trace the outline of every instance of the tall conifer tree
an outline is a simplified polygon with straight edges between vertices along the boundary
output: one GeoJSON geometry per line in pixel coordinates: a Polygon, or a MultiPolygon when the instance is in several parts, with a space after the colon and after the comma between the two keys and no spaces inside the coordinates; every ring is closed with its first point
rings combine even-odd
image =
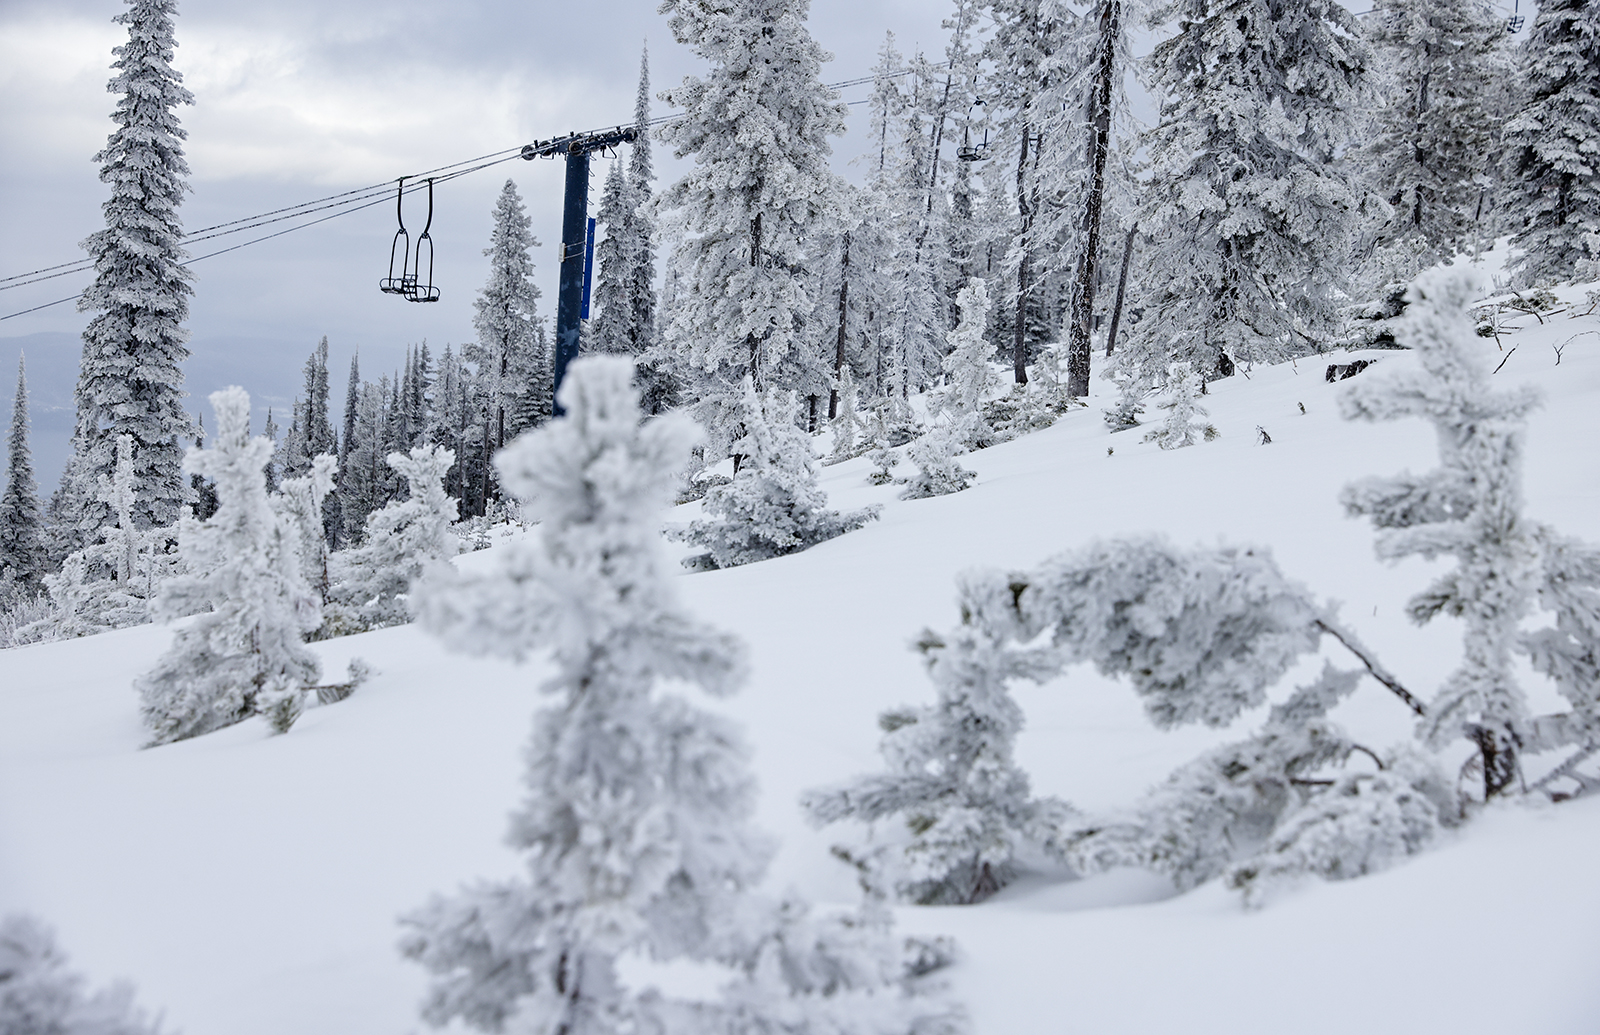
{"type": "Polygon", "coordinates": [[[474,363],[490,388],[491,397],[485,413],[485,449],[497,449],[526,427],[547,417],[551,373],[549,351],[536,303],[541,293],[533,281],[531,249],[539,244],[530,231],[531,224],[513,180],[507,180],[496,202],[490,246],[483,253],[490,258],[490,277],[475,304],[474,326],[479,340],[463,348],[465,358],[474,363]]]}
{"type": "Polygon", "coordinates": [[[1513,245],[1524,253],[1512,265],[1526,284],[1580,277],[1600,277],[1600,5],[1590,0],[1548,0],[1540,6],[1524,55],[1526,95],[1518,113],[1506,126],[1511,178],[1516,187],[1512,201],[1513,245]]]}
{"type": "Polygon", "coordinates": [[[649,92],[648,53],[642,55],[635,116],[637,138],[633,144],[626,169],[620,160],[609,171],[597,219],[605,228],[605,237],[595,248],[600,271],[595,285],[592,348],[596,351],[630,355],[637,361],[653,343],[655,311],[654,260],[651,238],[655,220],[643,207],[650,199],[653,176],[649,136],[649,92]]]}
{"type": "Polygon", "coordinates": [[[83,242],[94,263],[96,279],[80,298],[79,309],[96,313],[85,330],[78,386],[74,461],[67,473],[78,496],[77,535],[87,536],[106,519],[105,505],[93,498],[92,487],[115,466],[116,436],[130,434],[135,441],[135,520],[143,527],[172,523],[184,501],[180,442],[194,433],[183,403],[181,363],[188,357],[185,328],[191,276],[184,267],[178,210],[189,172],[180,142],[186,137],[174,109],[194,100],[173,67],[175,0],[128,0],[130,9],[113,19],[128,27],[128,42],[114,49],[116,72],[107,89],[121,96],[112,117],[117,126],[99,155],[101,180],[111,186],[111,198],[103,205],[106,227],[83,242]]]}
{"type": "Polygon", "coordinates": [[[44,573],[45,553],[42,532],[43,521],[29,445],[29,417],[25,359],[19,359],[17,382],[12,422],[8,442],[9,455],[6,489],[0,499],[0,579],[9,576],[24,585],[36,585],[44,573]]]}
{"type": "Polygon", "coordinates": [[[846,106],[820,80],[821,65],[828,56],[805,29],[809,0],[740,0],[716,6],[669,0],[662,6],[678,39],[711,65],[704,78],[688,77],[666,97],[687,114],[661,130],[680,158],[694,157],[694,169],[664,192],[661,204],[672,212],[681,285],[666,334],[674,354],[697,382],[690,387],[718,451],[738,439],[743,380],[750,376],[759,390],[783,389],[827,395],[825,360],[808,348],[803,326],[815,306],[811,270],[831,245],[824,230],[839,180],[828,167],[829,137],[843,132],[846,106]]]}
{"type": "Polygon", "coordinates": [[[1378,244],[1412,254],[1411,268],[1398,270],[1404,279],[1468,246],[1473,238],[1483,175],[1490,167],[1500,120],[1494,117],[1495,78],[1504,71],[1495,67],[1499,41],[1505,35],[1501,19],[1485,0],[1379,0],[1365,27],[1381,61],[1379,78],[1384,102],[1376,113],[1376,136],[1362,149],[1369,183],[1394,208],[1389,222],[1378,234],[1378,244]]]}
{"type": "Polygon", "coordinates": [[[1146,237],[1164,242],[1149,280],[1162,286],[1143,302],[1147,314],[1135,329],[1129,351],[1149,358],[1154,371],[1164,372],[1170,362],[1184,361],[1205,379],[1231,374],[1235,361],[1269,360],[1309,352],[1331,335],[1349,256],[1356,194],[1333,163],[1336,152],[1348,142],[1353,106],[1367,66],[1367,52],[1352,14],[1329,0],[1167,0],[1154,10],[1157,21],[1178,23],[1178,34],[1158,45],[1150,58],[1150,76],[1165,98],[1159,123],[1147,138],[1153,176],[1139,226],[1146,237]]]}

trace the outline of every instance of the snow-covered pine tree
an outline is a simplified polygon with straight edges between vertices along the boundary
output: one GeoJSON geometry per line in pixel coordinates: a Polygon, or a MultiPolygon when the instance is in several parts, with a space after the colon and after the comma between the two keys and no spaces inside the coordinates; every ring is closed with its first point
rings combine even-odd
{"type": "Polygon", "coordinates": [[[95,499],[110,510],[110,520],[96,531],[96,541],[65,558],[58,572],[45,576],[44,583],[53,604],[53,613],[18,631],[24,642],[76,637],[150,622],[150,604],[163,582],[174,573],[178,560],[172,553],[174,531],[170,526],[140,529],[136,523],[135,461],[132,435],[121,435],[117,441],[117,464],[109,478],[102,476],[95,499]]]}
{"type": "MultiPolygon", "coordinates": [[[[386,503],[383,466],[387,443],[385,438],[387,385],[362,381],[354,412],[353,433],[341,460],[339,486],[345,542],[352,545],[359,543],[364,532],[367,515],[386,503]]],[[[481,421],[477,429],[482,432],[481,421]]]]}
{"type": "Polygon", "coordinates": [[[273,410],[269,406],[263,430],[263,434],[274,449],[272,457],[265,466],[264,471],[266,486],[269,495],[279,491],[281,479],[281,467],[277,459],[278,436],[282,430],[275,420],[273,410]]]}
{"type": "Polygon", "coordinates": [[[1209,412],[1197,402],[1203,386],[1200,376],[1185,362],[1172,364],[1168,371],[1166,395],[1158,407],[1168,413],[1162,424],[1146,433],[1143,440],[1156,442],[1162,449],[1170,450],[1194,445],[1199,440],[1211,441],[1220,435],[1216,427],[1204,419],[1209,412]]]}
{"type": "Polygon", "coordinates": [[[1460,819],[1460,803],[1453,785],[1436,760],[1414,745],[1401,745],[1377,759],[1378,771],[1340,773],[1330,786],[1284,817],[1254,856],[1228,867],[1226,884],[1244,893],[1246,905],[1259,906],[1275,884],[1311,875],[1327,880],[1348,880],[1384,870],[1430,845],[1442,827],[1456,826],[1460,819]]]}
{"type": "Polygon", "coordinates": [[[110,477],[101,476],[98,498],[110,507],[113,522],[100,527],[102,549],[88,551],[92,560],[109,569],[111,578],[125,594],[135,595],[137,560],[145,538],[136,524],[134,514],[137,504],[134,444],[132,435],[119,435],[117,439],[117,462],[110,477]]]}
{"type": "Polygon", "coordinates": [[[1524,285],[1536,286],[1577,277],[1600,277],[1600,105],[1594,85],[1600,81],[1600,7],[1590,0],[1550,0],[1540,4],[1523,55],[1524,92],[1517,110],[1504,129],[1511,194],[1507,205],[1513,231],[1512,244],[1523,253],[1513,259],[1512,268],[1524,285]]]}
{"type": "Polygon", "coordinates": [[[613,160],[608,168],[596,216],[597,230],[603,234],[594,248],[594,259],[600,270],[594,279],[593,298],[594,317],[582,327],[584,352],[632,355],[625,322],[631,313],[626,284],[627,275],[626,264],[630,242],[623,235],[628,220],[627,213],[633,203],[622,160],[613,160]]]}
{"type": "Polygon", "coordinates": [[[810,436],[796,424],[797,406],[793,393],[769,392],[764,399],[758,395],[752,380],[746,377],[740,421],[745,433],[733,446],[741,461],[730,483],[709,488],[702,504],[707,518],[697,519],[675,534],[709,552],[688,562],[697,566],[725,568],[796,552],[861,527],[878,515],[875,507],[842,514],[826,509],[826,496],[818,486],[810,436]]]}
{"type": "Polygon", "coordinates": [[[994,350],[986,335],[989,305],[986,283],[982,278],[970,278],[956,298],[961,320],[948,336],[948,351],[943,363],[948,388],[937,400],[939,411],[960,419],[971,418],[968,437],[963,444],[973,448],[983,448],[996,441],[995,433],[983,417],[983,408],[989,397],[1001,385],[1001,379],[989,362],[994,350]]]}
{"type": "MultiPolygon", "coordinates": [[[[215,487],[209,480],[198,474],[192,474],[190,480],[188,497],[190,509],[198,520],[206,520],[215,512],[216,506],[215,487]]],[[[195,416],[195,428],[196,434],[193,446],[197,449],[204,448],[204,437],[203,416],[197,412],[195,416]]]]}
{"type": "Polygon", "coordinates": [[[70,969],[68,959],[58,946],[53,932],[33,917],[13,913],[0,920],[0,1031],[12,1035],[160,1035],[160,1023],[147,1018],[133,1003],[133,989],[121,983],[90,993],[84,976],[70,969]]]}
{"type": "Polygon", "coordinates": [[[34,473],[29,442],[29,410],[24,357],[19,362],[14,406],[8,440],[7,479],[4,494],[0,496],[0,577],[23,587],[37,590],[46,571],[43,516],[34,473]]]}
{"type": "Polygon", "coordinates": [[[390,453],[386,463],[407,480],[409,496],[370,514],[362,544],[335,555],[332,594],[335,616],[332,623],[342,630],[355,631],[402,624],[413,618],[409,595],[420,579],[458,551],[459,542],[450,528],[457,518],[457,501],[446,493],[442,482],[456,460],[452,451],[438,446],[416,446],[408,454],[390,453]]]}
{"type": "Polygon", "coordinates": [[[79,310],[96,313],[85,329],[76,395],[77,416],[70,490],[80,495],[77,547],[88,541],[107,513],[92,497],[99,478],[113,472],[116,435],[133,435],[138,459],[135,521],[142,527],[172,524],[184,503],[185,490],[180,470],[182,444],[193,430],[183,406],[181,363],[188,357],[185,328],[191,275],[184,266],[178,210],[189,172],[180,142],[186,137],[174,109],[194,100],[173,67],[175,0],[128,0],[129,9],[113,20],[128,27],[128,42],[114,49],[116,74],[107,89],[121,96],[112,117],[117,126],[99,155],[101,180],[111,186],[111,198],[103,205],[106,227],[84,241],[97,275],[78,301],[79,310]]]}
{"type": "Polygon", "coordinates": [[[435,975],[423,1016],[437,1025],[457,1020],[483,1031],[500,1031],[513,1019],[532,1030],[598,1035],[624,1030],[829,1031],[841,1034],[910,1032],[933,1022],[934,1007],[902,992],[899,953],[880,928],[852,919],[809,919],[799,902],[776,908],[753,898],[771,847],[750,825],[754,791],[738,733],[729,723],[659,689],[668,677],[722,696],[737,689],[746,671],[742,645],[690,617],[676,599],[659,545],[658,516],[669,500],[695,434],[687,419],[670,415],[641,424],[631,364],[614,357],[584,357],[572,364],[560,393],[565,415],[510,445],[498,457],[504,483],[541,523],[538,540],[509,549],[500,567],[477,575],[444,575],[423,593],[422,622],[455,649],[515,658],[550,649],[556,672],[541,688],[559,700],[539,713],[527,758],[527,796],[512,818],[510,842],[527,853],[527,876],[439,897],[408,918],[403,950],[435,975]],[[625,953],[717,963],[732,969],[736,980],[722,1003],[685,1003],[629,988],[618,979],[616,961],[625,953]]]}
{"type": "Polygon", "coordinates": [[[316,629],[322,620],[317,598],[300,575],[295,532],[277,519],[267,498],[262,470],[271,447],[264,437],[249,437],[249,395],[232,386],[209,396],[218,422],[211,448],[191,451],[185,458],[185,468],[213,479],[217,487],[219,509],[207,523],[188,519],[180,525],[179,548],[188,571],[165,582],[156,603],[156,617],[167,618],[208,608],[174,633],[173,643],[151,671],[134,681],[141,698],[141,713],[155,745],[199,735],[258,714],[268,714],[279,730],[294,720],[303,688],[316,682],[319,660],[304,644],[304,635],[316,629]]]}
{"type": "Polygon", "coordinates": [[[1326,663],[1320,677],[1276,705],[1256,734],[1201,754],[1125,814],[1075,823],[1061,834],[1059,848],[1080,873],[1121,865],[1141,866],[1168,875],[1181,888],[1192,887],[1237,865],[1235,885],[1256,898],[1268,883],[1304,872],[1334,879],[1361,875],[1421,849],[1438,829],[1460,819],[1460,804],[1432,760],[1403,746],[1384,758],[1353,740],[1326,715],[1369,674],[1416,715],[1425,710],[1323,604],[1281,574],[1265,550],[1233,548],[1181,551],[1153,538],[1099,543],[998,580],[1014,604],[1017,642],[1033,643],[1046,633],[1062,664],[1089,662],[1107,676],[1126,677],[1158,729],[1197,723],[1223,728],[1266,701],[1270,689],[1327,635],[1343,645],[1362,667],[1343,671],[1326,663]],[[1375,760],[1378,774],[1343,769],[1356,758],[1375,760]]]}
{"type": "Polygon", "coordinates": [[[330,418],[330,387],[328,367],[329,341],[324,335],[305,363],[302,396],[295,404],[290,434],[285,442],[282,469],[284,478],[295,478],[305,475],[311,468],[315,458],[323,454],[337,452],[337,442],[330,418]]]}
{"type": "Polygon", "coordinates": [[[1149,384],[1173,361],[1187,362],[1206,380],[1230,374],[1236,363],[1303,354],[1327,339],[1336,323],[1343,281],[1350,261],[1352,221],[1358,198],[1332,159],[1346,141],[1368,57],[1355,19],[1333,0],[1286,2],[1251,0],[1163,0],[1152,9],[1153,22],[1178,22],[1178,34],[1157,45],[1148,63],[1153,84],[1164,98],[1159,123],[1147,138],[1152,177],[1139,227],[1146,237],[1159,242],[1145,279],[1157,287],[1142,303],[1145,314],[1129,335],[1124,362],[1143,356],[1149,384]]]}
{"type": "Polygon", "coordinates": [[[605,236],[595,248],[600,271],[594,290],[595,314],[587,341],[594,351],[633,356],[642,392],[642,403],[647,413],[661,413],[675,395],[670,371],[654,363],[649,353],[655,341],[654,218],[648,206],[652,191],[648,51],[642,52],[634,124],[638,136],[631,146],[627,167],[619,160],[609,170],[596,221],[605,227],[605,236]]]}
{"type": "Polygon", "coordinates": [[[329,562],[330,550],[323,520],[326,502],[332,493],[336,480],[338,460],[333,453],[324,453],[312,459],[310,466],[299,476],[284,480],[279,493],[271,494],[271,504],[278,520],[295,533],[296,555],[301,576],[323,606],[329,601],[330,579],[329,562]]]}
{"type": "Polygon", "coordinates": [[[724,455],[738,438],[743,380],[749,376],[760,390],[796,390],[808,396],[826,393],[826,362],[805,346],[804,324],[816,305],[809,270],[823,255],[829,211],[840,180],[828,167],[830,137],[843,132],[846,107],[819,79],[827,55],[804,27],[810,0],[738,0],[714,5],[668,0],[662,5],[677,40],[689,46],[711,66],[703,78],[689,77],[663,96],[686,113],[659,130],[679,158],[694,157],[694,169],[666,190],[659,203],[675,246],[673,261],[682,277],[664,334],[687,379],[685,390],[709,436],[712,454],[724,455]]]}
{"type": "Polygon", "coordinates": [[[957,580],[962,623],[943,635],[925,629],[914,646],[923,655],[937,695],[934,705],[885,711],[878,721],[884,733],[880,750],[889,771],[804,795],[802,805],[813,822],[826,825],[846,819],[870,825],[892,818],[905,826],[886,839],[872,838],[833,851],[858,869],[868,893],[895,895],[922,904],[967,904],[987,898],[1012,880],[1020,848],[1052,842],[1068,811],[1060,801],[1031,798],[1028,777],[1014,762],[1014,745],[1024,717],[1006,687],[1013,678],[1043,682],[1059,672],[1061,663],[1053,651],[1019,647],[1010,589],[999,573],[971,573],[957,580]]]}
{"type": "Polygon", "coordinates": [[[908,478],[899,498],[907,500],[954,493],[969,488],[976,472],[961,467],[956,457],[967,451],[966,443],[973,435],[972,427],[979,418],[974,415],[966,415],[938,424],[906,447],[907,456],[917,467],[916,473],[908,478]]]}
{"type": "Polygon", "coordinates": [[[945,308],[935,276],[938,260],[926,246],[929,142],[923,127],[919,92],[926,86],[920,73],[912,82],[909,97],[900,85],[907,61],[896,49],[892,32],[880,49],[870,109],[871,150],[864,156],[871,169],[865,191],[857,195],[861,200],[860,224],[851,230],[854,264],[867,312],[866,326],[873,339],[877,395],[907,413],[909,396],[937,377],[942,359],[942,342],[946,329],[945,308]]]}
{"type": "Polygon", "coordinates": [[[861,434],[861,424],[857,416],[857,391],[853,376],[848,365],[843,365],[840,370],[837,389],[833,393],[837,401],[835,414],[830,418],[828,424],[833,436],[832,457],[836,460],[848,459],[858,453],[858,439],[861,434]]]}
{"type": "Polygon", "coordinates": [[[988,7],[995,26],[984,52],[994,66],[985,101],[1004,113],[996,127],[1001,133],[995,144],[997,152],[1014,156],[1014,192],[1008,200],[1003,189],[996,200],[1015,208],[1007,213],[1011,234],[1003,265],[1009,285],[1004,298],[1011,317],[1009,323],[1014,382],[1026,384],[1030,346],[1055,339],[1055,320],[1046,329],[1031,326],[1038,309],[1040,284],[1055,265],[1047,245],[1056,244],[1055,226],[1045,205],[1041,169],[1051,169],[1067,140],[1047,131],[1047,125],[1059,126],[1058,114],[1062,108],[1060,67],[1077,14],[1061,3],[1042,3],[1037,0],[992,0],[988,7]]]}
{"type": "Polygon", "coordinates": [[[359,348],[352,356],[341,420],[341,433],[338,440],[338,467],[339,475],[335,492],[337,498],[340,524],[337,542],[341,545],[348,545],[355,541],[359,533],[359,525],[353,532],[351,518],[346,508],[347,500],[354,492],[346,487],[348,465],[355,443],[359,418],[361,383],[359,368],[359,348]]]}
{"type": "MultiPolygon", "coordinates": [[[[1497,59],[1505,28],[1502,17],[1487,0],[1378,0],[1363,25],[1375,51],[1378,86],[1382,100],[1375,113],[1375,135],[1361,147],[1359,159],[1368,188],[1386,200],[1393,214],[1375,236],[1378,249],[1402,252],[1409,266],[1401,280],[1468,248],[1475,240],[1483,177],[1495,156],[1500,119],[1495,109],[1496,82],[1508,72],[1497,59]]],[[[1387,270],[1382,282],[1395,278],[1387,270]]]]}
{"type": "Polygon", "coordinates": [[[490,246],[482,253],[490,258],[490,277],[476,300],[474,322],[478,340],[463,347],[463,357],[476,365],[489,388],[490,404],[485,413],[484,449],[496,450],[529,426],[539,423],[549,412],[551,361],[543,323],[536,310],[540,292],[534,282],[531,249],[539,245],[514,182],[508,178],[496,202],[490,246]]]}
{"type": "Polygon", "coordinates": [[[1535,390],[1494,390],[1468,308],[1482,286],[1469,274],[1441,269],[1417,279],[1407,297],[1408,309],[1397,321],[1396,337],[1413,351],[1420,367],[1355,381],[1341,398],[1341,410],[1348,419],[1385,420],[1416,416],[1433,423],[1439,440],[1440,467],[1424,474],[1371,478],[1351,484],[1341,498],[1350,514],[1369,515],[1378,531],[1377,554],[1390,560],[1418,553],[1425,558],[1454,557],[1457,566],[1407,603],[1410,617],[1419,624],[1445,613],[1464,622],[1462,662],[1433,699],[1422,731],[1434,746],[1465,734],[1479,746],[1486,798],[1513,790],[1520,779],[1519,746],[1536,742],[1525,695],[1515,675],[1512,655],[1521,645],[1518,628],[1539,589],[1538,525],[1522,516],[1521,472],[1525,416],[1539,403],[1535,390]]]}

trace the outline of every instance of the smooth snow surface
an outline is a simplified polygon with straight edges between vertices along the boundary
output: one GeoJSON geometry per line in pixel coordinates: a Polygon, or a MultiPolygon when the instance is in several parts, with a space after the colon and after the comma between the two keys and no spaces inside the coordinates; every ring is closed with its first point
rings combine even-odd
{"type": "MultiPolygon", "coordinates": [[[[57,928],[62,946],[97,985],[119,975],[137,981],[140,1000],[188,1035],[343,1035],[415,1032],[424,973],[395,952],[396,916],[469,879],[506,875],[520,864],[500,839],[520,789],[520,753],[546,669],[454,655],[409,625],[315,645],[329,674],[359,655],[378,671],[350,700],[310,711],[281,738],[259,721],[147,751],[131,684],[168,645],[170,629],[152,626],[0,652],[0,910],[29,909],[57,928]]],[[[868,487],[866,457],[821,470],[834,509],[883,503],[883,520],[796,555],[677,580],[690,609],[749,641],[754,678],[739,697],[712,705],[745,723],[763,790],[759,822],[783,841],[771,881],[828,902],[854,899],[853,877],[826,852],[839,831],[808,829],[795,803],[800,791],[878,769],[876,713],[933,696],[908,642],[921,628],[953,625],[954,573],[980,564],[1025,567],[1098,536],[1162,531],[1179,544],[1268,544],[1284,572],[1326,597],[1407,686],[1429,696],[1458,656],[1459,624],[1408,625],[1400,607],[1426,581],[1427,563],[1378,564],[1366,523],[1342,517],[1337,490],[1356,476],[1432,468],[1434,443],[1421,422],[1364,426],[1341,421],[1323,369],[1337,356],[1257,370],[1213,385],[1205,401],[1222,438],[1172,452],[1105,429],[1099,417],[1111,390],[1050,429],[960,458],[979,475],[967,492],[902,503],[897,486],[868,487]]],[[[1600,1030],[1599,800],[1490,809],[1437,849],[1371,879],[1287,889],[1254,913],[1214,882],[1179,897],[1160,879],[1127,870],[1080,882],[1037,872],[982,906],[900,909],[906,931],[954,934],[965,956],[950,978],[981,1035],[1142,1035],[1155,1032],[1580,1035],[1600,1030]]],[[[1049,686],[1016,689],[1029,721],[1017,751],[1036,788],[1091,811],[1125,804],[1203,747],[1244,731],[1154,731],[1129,690],[1077,669],[1049,686]]],[[[1528,513],[1569,534],[1600,541],[1600,315],[1520,322],[1497,380],[1537,383],[1548,396],[1528,435],[1528,513]]],[[[1360,738],[1381,747],[1410,735],[1404,710],[1370,683],[1336,714],[1360,738]]],[[[1536,710],[1558,708],[1556,696],[1529,674],[1536,710]]],[[[1412,362],[1406,353],[1377,352],[1377,370],[1412,362]]],[[[692,505],[666,517],[680,523],[698,514],[692,505]]]]}

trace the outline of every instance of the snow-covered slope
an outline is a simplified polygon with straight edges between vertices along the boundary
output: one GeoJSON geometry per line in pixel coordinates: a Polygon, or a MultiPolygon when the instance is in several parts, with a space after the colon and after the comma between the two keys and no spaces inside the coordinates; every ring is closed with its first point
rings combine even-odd
{"type": "MultiPolygon", "coordinates": [[[[423,974],[396,954],[396,915],[467,879],[509,873],[518,863],[499,840],[519,791],[519,756],[544,670],[449,654],[409,626],[315,645],[331,674],[359,655],[379,670],[349,701],[311,711],[284,737],[257,723],[146,751],[130,682],[164,650],[170,630],[150,627],[0,652],[0,912],[27,908],[57,927],[63,945],[96,980],[125,975],[187,1035],[341,1035],[414,1031],[423,974]]],[[[961,459],[980,476],[969,492],[901,503],[896,488],[867,486],[865,458],[824,469],[823,482],[836,508],[885,503],[882,521],[792,557],[679,579],[687,603],[703,617],[746,638],[752,650],[752,684],[722,708],[745,723],[763,789],[760,822],[784,841],[771,880],[828,901],[853,899],[852,875],[826,851],[836,832],[806,827],[795,804],[801,790],[876,768],[877,711],[930,696],[909,640],[923,627],[951,625],[954,573],[978,565],[1027,566],[1098,536],[1157,531],[1183,544],[1223,541],[1268,544],[1286,574],[1343,603],[1343,616],[1408,686],[1430,692],[1456,659],[1459,629],[1444,619],[1421,631],[1402,620],[1401,604],[1427,577],[1422,561],[1387,567],[1373,560],[1369,527],[1343,516],[1335,495],[1353,477],[1433,466],[1432,434],[1423,424],[1351,425],[1338,419],[1328,360],[1261,369],[1214,385],[1207,402],[1221,439],[1173,453],[1103,429],[1099,400],[1050,429],[961,459]]],[[[1215,883],[1178,898],[1161,880],[1128,871],[1077,882],[1037,873],[979,907],[900,910],[907,930],[955,934],[966,956],[950,977],[981,1035],[1168,1032],[1582,1033],[1600,1030],[1600,886],[1591,873],[1600,842],[1600,800],[1553,807],[1497,807],[1429,854],[1378,876],[1344,884],[1303,886],[1250,913],[1215,883]]],[[[1018,751],[1037,789],[1091,810],[1123,804],[1225,732],[1152,730],[1129,692],[1087,671],[1017,692],[1030,720],[1018,751]]],[[[1568,533],[1600,541],[1600,452],[1592,447],[1600,404],[1600,315],[1560,315],[1507,336],[1500,379],[1538,383],[1548,400],[1529,428],[1527,510],[1568,533]]],[[[1380,744],[1409,735],[1405,714],[1389,698],[1364,689],[1338,717],[1380,744]]],[[[1404,353],[1373,353],[1380,367],[1411,362],[1404,353]]]]}

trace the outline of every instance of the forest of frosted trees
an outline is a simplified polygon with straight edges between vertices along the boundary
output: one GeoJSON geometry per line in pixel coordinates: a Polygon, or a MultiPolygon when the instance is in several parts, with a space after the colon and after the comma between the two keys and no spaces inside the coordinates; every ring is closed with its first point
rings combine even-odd
{"type": "MultiPolygon", "coordinates": [[[[555,384],[554,333],[538,282],[550,274],[516,183],[507,179],[493,206],[488,275],[460,344],[407,346],[399,371],[331,370],[326,337],[305,358],[299,396],[255,434],[244,388],[215,392],[207,418],[186,409],[183,374],[192,283],[181,244],[185,165],[176,0],[129,0],[109,88],[119,99],[100,165],[105,226],[83,243],[92,258],[71,457],[59,486],[44,496],[32,469],[26,368],[18,370],[0,515],[0,647],[192,616],[134,688],[151,747],[256,718],[288,734],[305,708],[338,703],[365,677],[326,683],[308,643],[414,621],[454,649],[555,659],[510,843],[527,857],[526,875],[435,899],[406,916],[403,952],[433,974],[425,1018],[498,1032],[513,1017],[539,1031],[696,1030],[955,1033],[962,1017],[923,977],[950,961],[949,946],[897,939],[884,902],[975,903],[997,892],[1039,853],[1083,875],[1125,865],[1162,873],[1183,889],[1218,877],[1254,906],[1296,876],[1348,879],[1397,864],[1495,798],[1549,792],[1526,758],[1582,760],[1600,747],[1600,551],[1522,514],[1523,426],[1537,395],[1490,384],[1471,307],[1496,289],[1536,308],[1551,287],[1600,279],[1600,6],[1550,0],[1515,34],[1486,0],[1379,0],[1359,15],[1328,0],[952,0],[942,53],[906,53],[885,37],[848,168],[835,155],[850,109],[824,81],[829,55],[807,29],[808,0],[665,0],[660,10],[704,71],[656,92],[642,56],[631,148],[604,180],[586,354],[555,384]],[[692,571],[756,564],[862,528],[879,513],[830,509],[818,467],[864,455],[905,500],[965,491],[964,455],[1071,418],[1179,450],[1213,440],[1206,386],[1273,363],[1368,346],[1412,351],[1417,365],[1365,375],[1340,397],[1349,420],[1425,419],[1438,431],[1438,468],[1353,482],[1341,503],[1371,523],[1380,557],[1444,559],[1450,569],[1409,602],[1413,622],[1448,614],[1464,622],[1461,663],[1439,687],[1404,687],[1320,597],[1277,567],[1266,544],[1186,549],[1152,537],[1094,541],[1023,570],[970,572],[959,585],[959,622],[918,637],[932,701],[882,715],[884,770],[812,790],[802,804],[816,824],[846,824],[839,849],[866,891],[859,912],[823,915],[758,890],[772,848],[750,823],[753,790],[739,731],[663,688],[668,682],[728,695],[745,679],[744,646],[677,603],[661,547],[660,509],[698,499],[700,517],[669,532],[692,546],[692,571]],[[1157,728],[1228,727],[1282,689],[1262,724],[1197,757],[1115,815],[1035,796],[1012,748],[1023,719],[1009,686],[1070,677],[1081,663],[1125,684],[1157,728]],[[618,983],[617,958],[633,952],[722,966],[734,981],[716,1002],[640,997],[618,983]],[[1328,712],[1356,692],[1386,696],[1417,734],[1390,745],[1358,742],[1328,712]],[[540,533],[466,576],[449,563],[509,524],[540,533]],[[1552,680],[1568,710],[1535,715],[1517,678],[1527,666],[1552,680]],[[1344,660],[1304,686],[1280,688],[1291,667],[1327,645],[1344,660]],[[1492,248],[1510,249],[1509,283],[1491,285],[1467,269],[1492,248]],[[1465,784],[1443,769],[1439,752],[1465,743],[1473,754],[1465,784]],[[683,160],[679,180],[656,183],[653,148],[683,160]],[[1109,383],[1104,413],[1082,413],[1094,378],[1109,383]],[[652,122],[653,97],[677,116],[652,122]]],[[[16,917],[0,925],[0,1030],[119,1033],[147,1030],[124,991],[87,995],[39,923],[16,917]]]]}

